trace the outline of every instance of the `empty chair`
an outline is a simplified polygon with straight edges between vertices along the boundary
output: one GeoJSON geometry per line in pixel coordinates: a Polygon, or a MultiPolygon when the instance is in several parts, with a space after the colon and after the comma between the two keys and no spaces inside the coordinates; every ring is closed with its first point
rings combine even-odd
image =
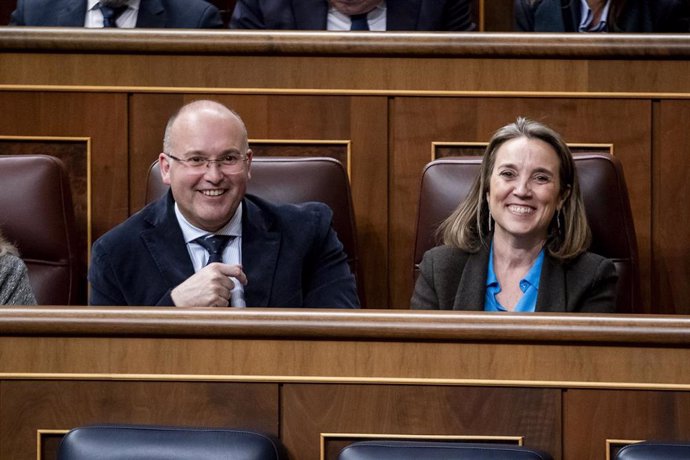
{"type": "Polygon", "coordinates": [[[352,443],[341,450],[338,460],[551,460],[551,456],[543,452],[519,446],[512,445],[481,443],[424,442],[419,441],[365,441],[352,443]]]}
{"type": "Polygon", "coordinates": [[[15,244],[28,268],[29,279],[38,303],[45,305],[72,305],[85,303],[85,265],[79,255],[72,197],[66,170],[61,160],[55,157],[43,155],[17,155],[13,156],[0,156],[0,181],[2,188],[0,195],[0,226],[7,240],[15,244]]]}
{"type": "MultiPolygon", "coordinates": [[[[637,243],[627,189],[621,165],[617,158],[608,154],[595,153],[573,155],[589,225],[592,233],[592,243],[589,250],[614,261],[619,278],[617,289],[617,312],[633,312],[639,304],[639,263],[637,243]]],[[[435,160],[428,164],[423,171],[419,205],[414,257],[414,267],[415,277],[424,253],[436,245],[435,234],[436,228],[457,206],[467,195],[474,180],[479,173],[482,156],[470,156],[435,160]]]]}
{"type": "Polygon", "coordinates": [[[690,444],[677,442],[663,442],[648,441],[639,443],[627,445],[619,450],[615,458],[617,460],[685,460],[690,458],[690,444]]]}
{"type": "Polygon", "coordinates": [[[215,428],[192,428],[118,425],[92,426],[75,428],[66,434],[60,444],[58,451],[58,460],[236,460],[277,460],[285,458],[282,448],[276,441],[266,435],[249,431],[215,428]]]}
{"type": "MultiPolygon", "coordinates": [[[[325,157],[253,157],[251,167],[251,178],[248,183],[247,192],[274,203],[297,203],[309,201],[318,201],[327,204],[333,211],[333,227],[344,247],[351,270],[356,278],[360,304],[364,307],[364,289],[357,249],[356,230],[349,180],[346,171],[340,162],[334,159],[325,157]]],[[[150,203],[168,191],[169,187],[162,182],[158,162],[156,160],[149,169],[145,202],[150,203]]]]}

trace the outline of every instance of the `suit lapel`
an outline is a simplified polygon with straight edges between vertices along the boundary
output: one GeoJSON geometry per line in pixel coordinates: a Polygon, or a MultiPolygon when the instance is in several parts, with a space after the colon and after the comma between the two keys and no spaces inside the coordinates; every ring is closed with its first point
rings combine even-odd
{"type": "Polygon", "coordinates": [[[483,247],[480,251],[474,254],[469,255],[461,276],[459,286],[456,295],[454,305],[454,309],[458,310],[479,311],[484,311],[484,300],[486,288],[486,282],[488,270],[488,264],[489,252],[488,248],[483,247]]]}
{"type": "Polygon", "coordinates": [[[85,23],[87,2],[85,0],[81,1],[64,0],[59,3],[58,9],[57,7],[58,15],[56,25],[68,27],[83,27],[85,23]]]}
{"type": "Polygon", "coordinates": [[[398,30],[416,30],[417,28],[422,0],[398,0],[396,1],[390,1],[386,2],[386,29],[391,31],[398,30]]]}
{"type": "Polygon", "coordinates": [[[328,4],[328,0],[294,0],[292,3],[293,14],[295,23],[295,29],[300,30],[326,30],[327,26],[328,4]]]}
{"type": "Polygon", "coordinates": [[[167,20],[167,14],[162,4],[161,0],[141,0],[136,24],[137,28],[164,28],[167,20]]]}
{"type": "Polygon", "coordinates": [[[159,200],[149,219],[152,227],[141,234],[143,241],[160,272],[161,276],[171,287],[175,287],[194,274],[193,266],[178,222],[174,212],[174,202],[169,191],[164,200],[159,200]]]}
{"type": "Polygon", "coordinates": [[[265,307],[270,306],[271,294],[273,287],[274,275],[277,268],[278,255],[280,247],[280,233],[273,230],[273,219],[249,199],[245,198],[242,228],[242,264],[249,283],[245,286],[245,299],[248,307],[265,307]]]}
{"type": "Polygon", "coordinates": [[[566,281],[565,272],[560,262],[546,254],[543,262],[536,305],[536,312],[562,312],[567,311],[566,302],[566,281]],[[559,305],[563,307],[555,307],[559,305]]]}

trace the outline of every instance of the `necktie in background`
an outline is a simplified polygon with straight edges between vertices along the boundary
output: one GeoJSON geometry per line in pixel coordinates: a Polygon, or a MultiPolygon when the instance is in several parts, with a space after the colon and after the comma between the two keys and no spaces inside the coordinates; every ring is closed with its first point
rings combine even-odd
{"type": "Polygon", "coordinates": [[[113,8],[101,5],[99,8],[102,11],[104,28],[117,27],[116,20],[127,10],[128,6],[126,5],[117,8],[113,8]]]}
{"type": "Polygon", "coordinates": [[[369,27],[367,19],[367,13],[363,14],[354,15],[350,16],[351,20],[351,30],[356,31],[368,31],[369,27]]]}
{"type": "MultiPolygon", "coordinates": [[[[235,237],[226,235],[206,235],[193,240],[193,242],[198,244],[205,248],[209,254],[207,265],[216,262],[222,262],[222,254],[225,248],[235,237]]],[[[231,296],[229,300],[230,306],[240,308],[247,307],[244,298],[244,289],[241,283],[236,278],[230,277],[234,284],[234,287],[231,292],[231,296]]]]}

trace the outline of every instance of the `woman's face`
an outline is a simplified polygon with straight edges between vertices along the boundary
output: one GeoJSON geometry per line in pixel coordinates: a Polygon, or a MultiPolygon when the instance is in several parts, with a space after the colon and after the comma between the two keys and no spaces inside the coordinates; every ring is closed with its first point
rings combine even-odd
{"type": "Polygon", "coordinates": [[[502,239],[517,247],[530,248],[543,245],[547,237],[549,225],[555,213],[562,205],[560,177],[560,160],[555,150],[544,141],[520,137],[508,141],[501,145],[496,152],[495,163],[491,174],[487,196],[490,211],[495,222],[494,238],[502,239]]]}

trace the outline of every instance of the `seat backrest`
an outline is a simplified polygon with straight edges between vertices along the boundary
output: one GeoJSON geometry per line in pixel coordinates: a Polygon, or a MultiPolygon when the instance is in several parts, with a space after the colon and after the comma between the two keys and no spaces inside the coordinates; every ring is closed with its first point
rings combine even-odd
{"type": "MultiPolygon", "coordinates": [[[[356,229],[350,186],[347,173],[339,161],[326,157],[254,157],[251,166],[251,178],[248,183],[247,192],[274,203],[297,203],[309,201],[325,202],[333,211],[333,227],[344,247],[352,273],[355,274],[360,302],[363,307],[365,302],[363,281],[357,248],[356,229]]],[[[145,202],[149,203],[167,193],[169,187],[162,182],[158,160],[149,169],[145,202]]]]}
{"type": "Polygon", "coordinates": [[[552,460],[551,456],[543,452],[519,446],[501,444],[475,443],[432,442],[422,441],[368,441],[356,442],[343,448],[339,455],[338,460],[480,460],[552,460]]]}
{"type": "Polygon", "coordinates": [[[115,425],[81,427],[73,429],[64,436],[58,448],[58,460],[209,460],[279,460],[285,457],[282,448],[277,441],[265,435],[250,431],[215,428],[191,428],[115,425]]]}
{"type": "Polygon", "coordinates": [[[85,303],[85,261],[80,260],[77,249],[78,245],[72,197],[66,170],[61,160],[55,157],[43,155],[16,155],[12,156],[0,156],[0,182],[2,189],[0,196],[0,227],[6,239],[17,246],[21,257],[27,265],[30,282],[38,303],[44,305],[72,305],[85,303]]]}
{"type": "Polygon", "coordinates": [[[672,442],[665,442],[648,441],[644,442],[626,445],[617,452],[615,459],[618,460],[685,460],[690,458],[690,443],[672,442]]]}
{"type": "MultiPolygon", "coordinates": [[[[634,312],[639,305],[639,263],[637,243],[627,189],[621,164],[615,156],[599,153],[587,154],[575,154],[574,159],[586,212],[592,235],[592,243],[589,250],[612,260],[619,276],[617,292],[617,312],[634,312]]],[[[435,232],[439,225],[468,194],[472,184],[479,173],[482,156],[469,156],[435,160],[428,164],[423,171],[420,195],[414,257],[415,278],[424,252],[438,244],[435,238],[435,232]]]]}

